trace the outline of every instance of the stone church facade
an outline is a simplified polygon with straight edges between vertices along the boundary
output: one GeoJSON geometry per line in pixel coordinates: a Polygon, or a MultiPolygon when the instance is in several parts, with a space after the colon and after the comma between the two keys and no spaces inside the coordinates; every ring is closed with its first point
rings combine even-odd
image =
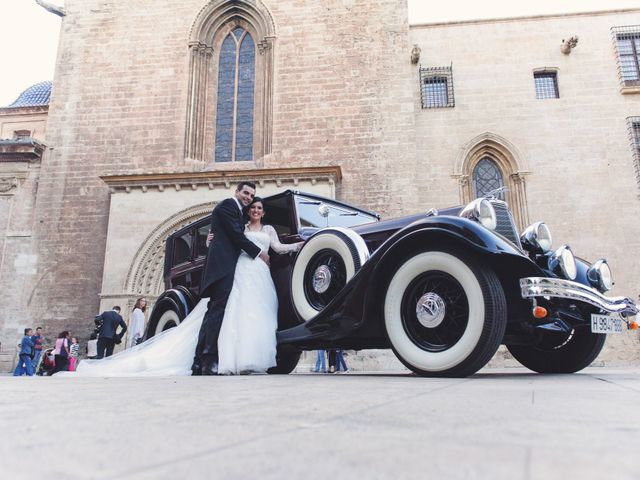
{"type": "MultiPolygon", "coordinates": [[[[169,2],[96,0],[66,0],[51,100],[41,156],[33,161],[37,182],[18,181],[3,207],[18,213],[3,217],[5,234],[0,279],[5,295],[0,310],[0,336],[10,344],[24,325],[43,324],[50,337],[65,328],[86,337],[95,313],[118,303],[128,312],[138,296],[156,297],[162,290],[162,243],[168,233],[208,213],[213,203],[230,195],[237,179],[254,178],[262,195],[294,187],[335,197],[389,216],[463,203],[492,186],[503,185],[520,227],[543,218],[559,242],[569,242],[576,253],[590,259],[607,256],[618,282],[614,294],[639,295],[640,187],[638,159],[640,102],[631,66],[638,64],[635,37],[640,48],[640,10],[429,25],[409,26],[405,0],[337,0],[315,1],[225,0],[169,2]],[[12,240],[10,222],[20,223],[21,241],[12,240]]],[[[637,360],[638,335],[613,340],[604,357],[612,362],[637,360]]],[[[4,155],[1,166],[8,171],[12,160],[4,155]]]]}

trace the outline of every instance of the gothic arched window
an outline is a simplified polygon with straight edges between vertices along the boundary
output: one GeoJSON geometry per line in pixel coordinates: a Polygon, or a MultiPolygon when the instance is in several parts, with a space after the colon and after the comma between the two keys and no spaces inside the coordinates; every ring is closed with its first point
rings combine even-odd
{"type": "Polygon", "coordinates": [[[215,153],[215,162],[249,161],[253,159],[253,129],[255,74],[255,60],[256,48],[251,34],[241,27],[237,27],[227,35],[221,46],[218,72],[215,153]]]}
{"type": "MultiPolygon", "coordinates": [[[[473,180],[473,194],[474,198],[482,197],[493,191],[504,187],[504,181],[503,176],[497,164],[489,157],[484,157],[478,162],[473,170],[472,178],[473,180]]],[[[504,191],[501,191],[493,196],[504,201],[505,197],[504,191]]]]}
{"type": "Polygon", "coordinates": [[[186,158],[214,164],[224,169],[243,168],[248,161],[254,162],[256,167],[260,167],[265,156],[271,153],[272,137],[275,25],[269,11],[260,0],[212,0],[201,10],[191,30],[189,45],[190,57],[184,154],[186,158]]]}

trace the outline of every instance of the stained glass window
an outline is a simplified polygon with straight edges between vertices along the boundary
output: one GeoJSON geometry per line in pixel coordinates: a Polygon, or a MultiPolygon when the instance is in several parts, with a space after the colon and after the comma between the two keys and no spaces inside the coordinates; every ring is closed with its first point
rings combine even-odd
{"type": "Polygon", "coordinates": [[[238,26],[227,36],[222,44],[220,51],[218,83],[218,94],[216,118],[216,133],[215,162],[246,161],[253,159],[253,128],[255,73],[255,44],[249,32],[238,26]]]}
{"type": "MultiPolygon", "coordinates": [[[[480,198],[491,192],[504,186],[504,182],[502,174],[495,162],[490,157],[484,157],[478,162],[473,171],[473,190],[474,198],[480,198]]],[[[497,198],[503,200],[505,199],[504,190],[494,196],[497,198]]]]}

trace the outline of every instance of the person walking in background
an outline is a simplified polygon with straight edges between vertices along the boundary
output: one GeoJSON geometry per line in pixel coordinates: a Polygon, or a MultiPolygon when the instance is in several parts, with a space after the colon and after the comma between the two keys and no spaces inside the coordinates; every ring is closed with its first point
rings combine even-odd
{"type": "Polygon", "coordinates": [[[127,347],[130,348],[141,342],[144,336],[145,330],[145,317],[146,305],[147,303],[145,298],[138,298],[135,304],[130,318],[129,327],[129,335],[127,343],[127,347]]]}
{"type": "Polygon", "coordinates": [[[78,356],[80,347],[78,341],[76,337],[71,337],[71,344],[69,348],[69,366],[68,371],[75,371],[77,364],[78,356]]]}
{"type": "Polygon", "coordinates": [[[331,349],[327,351],[328,363],[329,369],[328,367],[328,372],[331,373],[335,373],[336,357],[336,351],[335,349],[331,349]]]}
{"type": "Polygon", "coordinates": [[[335,373],[338,373],[342,369],[343,372],[347,372],[348,370],[346,363],[344,359],[344,355],[343,350],[339,349],[340,350],[336,350],[335,357],[336,355],[335,366],[335,373]]]}
{"type": "Polygon", "coordinates": [[[323,374],[327,372],[325,360],[325,350],[318,350],[317,353],[317,358],[314,370],[312,370],[318,374],[321,370],[323,374]]]}
{"type": "Polygon", "coordinates": [[[24,374],[28,376],[34,376],[34,370],[32,364],[32,356],[34,348],[34,342],[32,338],[32,328],[24,328],[24,336],[20,344],[19,357],[18,363],[14,372],[13,376],[20,376],[24,374]]]}
{"type": "Polygon", "coordinates": [[[69,337],[69,331],[63,331],[58,335],[53,353],[54,353],[54,359],[55,365],[52,373],[56,373],[60,371],[67,371],[68,367],[69,347],[68,339],[69,337]]]}
{"type": "Polygon", "coordinates": [[[106,356],[108,357],[112,355],[116,343],[120,343],[122,337],[127,330],[127,326],[120,314],[121,308],[115,305],[112,310],[103,312],[95,320],[100,323],[100,327],[98,335],[97,350],[97,358],[100,359],[106,356]],[[121,326],[121,330],[119,334],[117,332],[117,326],[121,326]]]}
{"type": "Polygon", "coordinates": [[[32,360],[32,364],[34,371],[38,371],[37,370],[40,358],[42,353],[44,337],[42,333],[42,327],[37,327],[35,335],[32,336],[32,340],[34,341],[34,355],[32,360]]]}

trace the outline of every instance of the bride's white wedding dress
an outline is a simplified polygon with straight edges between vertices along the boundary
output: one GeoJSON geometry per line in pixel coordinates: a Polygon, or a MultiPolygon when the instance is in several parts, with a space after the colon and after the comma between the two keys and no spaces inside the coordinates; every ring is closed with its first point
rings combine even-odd
{"type": "MultiPolygon", "coordinates": [[[[243,252],[238,259],[231,293],[228,300],[218,341],[219,359],[218,372],[222,374],[235,374],[247,371],[254,372],[264,372],[269,368],[276,365],[276,336],[278,303],[274,284],[268,266],[259,258],[253,259],[243,252]]],[[[81,360],[75,374],[82,376],[160,376],[191,375],[191,367],[201,324],[207,309],[208,298],[203,298],[189,315],[176,327],[165,331],[136,346],[100,360],[81,360]]],[[[273,227],[265,224],[260,232],[245,230],[246,237],[266,252],[270,247],[277,253],[296,251],[300,244],[289,245],[281,244],[273,227]]]]}

